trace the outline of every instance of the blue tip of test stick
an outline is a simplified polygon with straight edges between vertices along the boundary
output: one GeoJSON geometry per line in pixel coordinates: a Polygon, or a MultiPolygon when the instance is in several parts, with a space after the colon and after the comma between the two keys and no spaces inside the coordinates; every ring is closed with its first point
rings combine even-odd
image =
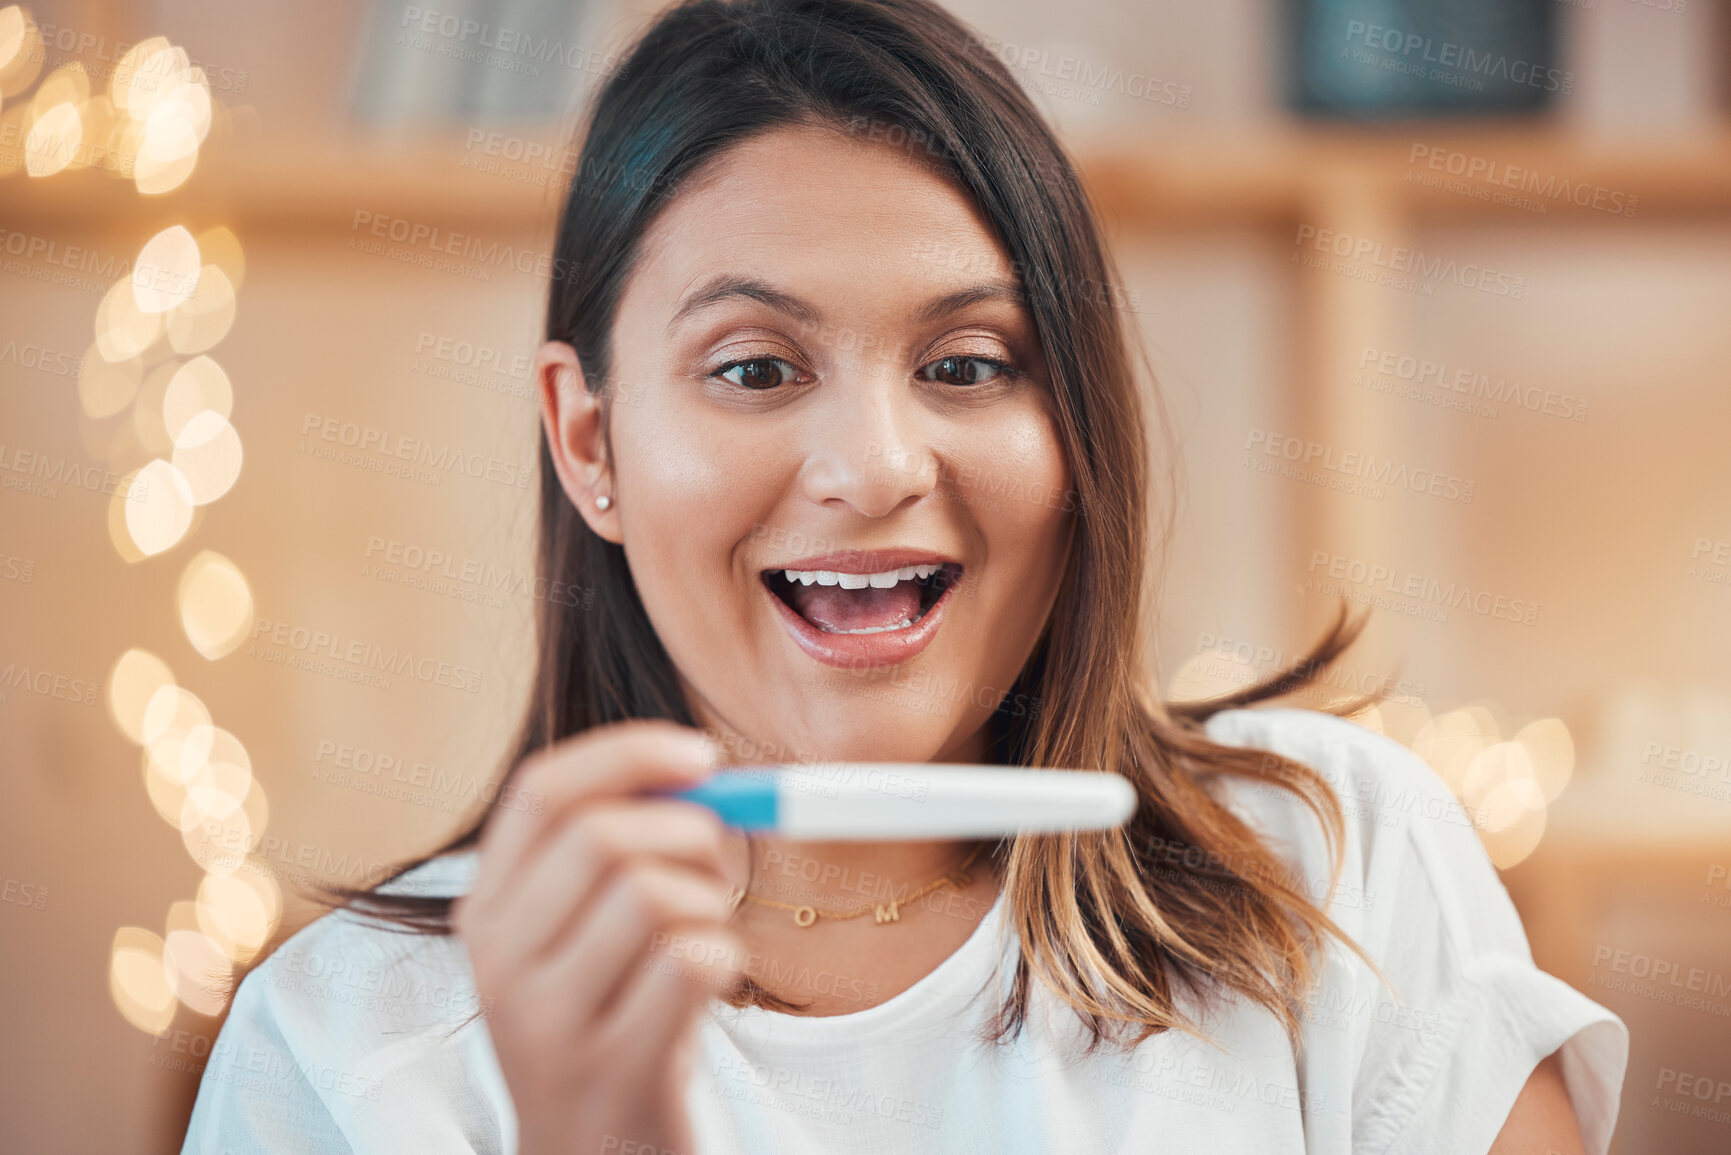
{"type": "Polygon", "coordinates": [[[700,785],[673,793],[672,797],[693,801],[714,811],[726,825],[745,830],[774,830],[777,823],[777,780],[775,775],[721,771],[700,785]]]}

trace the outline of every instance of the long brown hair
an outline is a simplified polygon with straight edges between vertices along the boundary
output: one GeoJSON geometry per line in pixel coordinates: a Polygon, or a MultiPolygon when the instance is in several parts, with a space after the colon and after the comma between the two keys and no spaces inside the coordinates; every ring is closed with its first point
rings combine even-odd
{"type": "MultiPolygon", "coordinates": [[[[1057,425],[1072,472],[1075,531],[1053,616],[1035,650],[988,723],[992,756],[1010,765],[1101,768],[1131,780],[1142,802],[1131,824],[1111,834],[1027,836],[1000,845],[1006,912],[1021,945],[1011,996],[996,1021],[996,1037],[1012,1036],[1024,1022],[1033,982],[1043,982],[1088,1022],[1092,1041],[1193,1026],[1179,1009],[1182,994],[1235,993],[1273,1012],[1295,1035],[1322,938],[1342,935],[1283,863],[1210,788],[1231,775],[1293,791],[1316,815],[1337,853],[1342,823],[1338,802],[1317,772],[1280,756],[1210,742],[1202,725],[1216,711],[1264,701],[1308,685],[1363,629],[1344,612],[1297,667],[1224,698],[1184,705],[1162,703],[1150,686],[1142,650],[1150,580],[1149,427],[1111,270],[1088,199],[1063,149],[1007,70],[961,23],[927,0],[695,0],[659,16],[595,97],[558,231],[545,337],[574,346],[591,390],[608,400],[611,324],[641,238],[658,211],[692,174],[734,143],[779,126],[817,122],[863,139],[895,143],[944,174],[972,199],[1010,256],[1047,360],[1057,425]],[[1159,867],[1164,848],[1191,848],[1208,871],[1159,867]]],[[[537,566],[549,589],[581,589],[586,596],[540,603],[533,693],[506,762],[505,777],[531,752],[597,726],[638,717],[693,723],[670,661],[640,602],[621,549],[591,532],[560,488],[543,435],[537,566]]],[[[450,898],[379,893],[374,887],[327,889],[330,902],[412,932],[450,934],[450,898]]],[[[457,837],[391,874],[475,845],[491,811],[482,810],[457,837]]],[[[749,980],[731,1001],[785,1006],[749,980]]],[[[1150,399],[1168,465],[1176,459],[1157,393],[1150,399]]]]}

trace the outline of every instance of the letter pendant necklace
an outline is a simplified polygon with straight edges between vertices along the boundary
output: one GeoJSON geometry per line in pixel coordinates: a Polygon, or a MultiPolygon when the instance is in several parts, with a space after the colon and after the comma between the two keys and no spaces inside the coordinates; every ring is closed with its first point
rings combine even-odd
{"type": "Polygon", "coordinates": [[[949,885],[959,890],[973,881],[968,869],[984,846],[976,846],[957,868],[940,876],[913,893],[899,899],[892,899],[886,904],[869,902],[852,911],[833,911],[810,905],[789,904],[761,898],[740,889],[732,896],[732,905],[736,910],[741,899],[769,907],[790,911],[796,925],[803,928],[811,927],[820,917],[834,921],[852,919],[872,911],[875,923],[882,924],[899,921],[899,907],[911,903],[943,885],[949,885]]]}

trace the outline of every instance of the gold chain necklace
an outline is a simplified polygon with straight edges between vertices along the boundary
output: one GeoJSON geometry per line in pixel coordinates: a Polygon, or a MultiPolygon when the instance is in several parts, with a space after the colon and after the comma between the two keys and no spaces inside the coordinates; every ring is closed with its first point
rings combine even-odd
{"type": "Polygon", "coordinates": [[[809,905],[788,904],[764,899],[741,890],[734,895],[731,905],[736,909],[741,899],[773,908],[792,911],[795,924],[802,928],[810,927],[820,917],[834,921],[851,919],[872,911],[878,924],[899,921],[899,907],[922,897],[940,886],[948,884],[960,889],[973,881],[968,868],[984,847],[976,846],[957,868],[940,876],[917,891],[900,899],[893,899],[886,905],[869,902],[852,911],[832,911],[809,905]]]}

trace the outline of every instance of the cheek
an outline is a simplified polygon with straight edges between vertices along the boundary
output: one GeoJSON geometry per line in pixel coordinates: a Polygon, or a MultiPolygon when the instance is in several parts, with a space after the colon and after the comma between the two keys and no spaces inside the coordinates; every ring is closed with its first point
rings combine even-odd
{"type": "Polygon", "coordinates": [[[1018,413],[976,444],[971,478],[964,463],[961,489],[976,506],[992,562],[1026,577],[1049,574],[1054,583],[1063,560],[1058,549],[1066,522],[1066,511],[1072,506],[1071,477],[1054,423],[1042,408],[1018,413]]]}
{"type": "Polygon", "coordinates": [[[610,431],[617,485],[622,499],[629,502],[633,513],[680,514],[681,509],[710,511],[726,501],[730,468],[728,447],[708,428],[692,406],[682,404],[674,391],[665,386],[639,387],[630,397],[629,403],[614,406],[610,431]]]}
{"type": "Polygon", "coordinates": [[[1008,469],[1026,480],[1022,495],[1030,503],[1044,510],[1060,511],[1071,481],[1070,474],[1054,423],[1043,411],[1018,423],[1006,439],[1003,451],[1008,469]]]}
{"type": "Polygon", "coordinates": [[[659,385],[640,389],[613,411],[611,435],[619,516],[634,580],[664,639],[707,636],[708,631],[692,629],[693,624],[732,617],[738,605],[736,585],[744,576],[733,569],[741,546],[760,533],[785,485],[783,464],[772,457],[774,445],[762,446],[716,414],[683,402],[675,388],[659,385]]]}

